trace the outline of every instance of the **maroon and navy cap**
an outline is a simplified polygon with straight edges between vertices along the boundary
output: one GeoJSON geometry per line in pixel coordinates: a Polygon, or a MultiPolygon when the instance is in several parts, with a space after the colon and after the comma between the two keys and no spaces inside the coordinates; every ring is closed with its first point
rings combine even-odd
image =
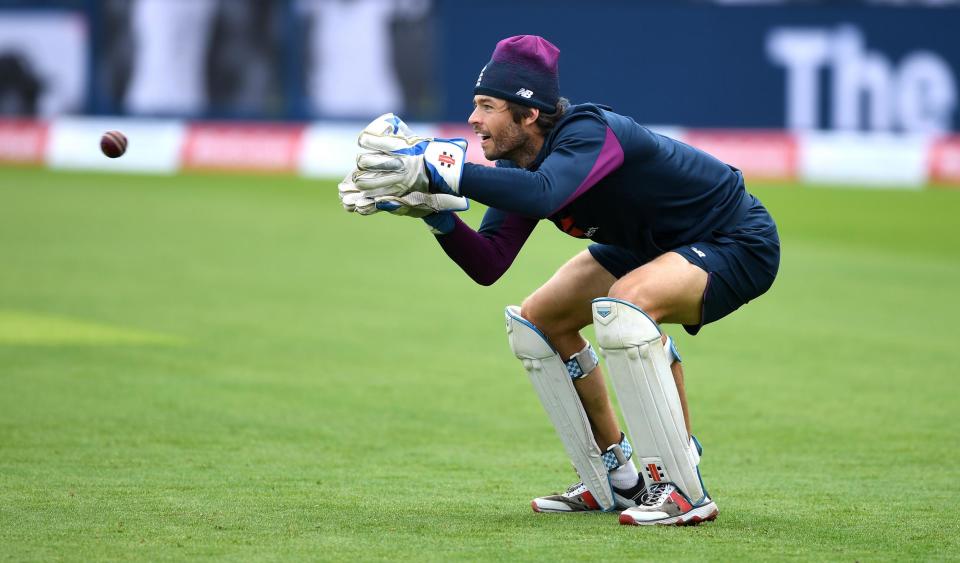
{"type": "Polygon", "coordinates": [[[474,91],[474,95],[487,95],[508,100],[523,105],[537,108],[546,112],[554,112],[560,96],[559,89],[558,61],[560,52],[558,48],[542,37],[530,35],[520,35],[501,40],[496,46],[491,59],[482,70],[477,80],[474,91]]]}

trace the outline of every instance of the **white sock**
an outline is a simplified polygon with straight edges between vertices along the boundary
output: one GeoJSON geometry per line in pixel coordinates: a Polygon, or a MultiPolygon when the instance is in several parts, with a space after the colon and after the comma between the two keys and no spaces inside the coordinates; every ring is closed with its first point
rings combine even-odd
{"type": "Polygon", "coordinates": [[[639,478],[637,469],[632,458],[623,465],[613,470],[609,474],[611,484],[618,489],[629,489],[637,485],[639,478]]]}

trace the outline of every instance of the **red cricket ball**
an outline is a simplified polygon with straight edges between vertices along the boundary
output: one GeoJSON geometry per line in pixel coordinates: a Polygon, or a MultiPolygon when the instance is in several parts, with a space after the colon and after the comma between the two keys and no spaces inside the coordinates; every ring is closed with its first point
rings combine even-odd
{"type": "Polygon", "coordinates": [[[102,153],[110,158],[118,158],[124,154],[128,145],[128,141],[125,135],[118,131],[112,130],[103,134],[100,141],[100,145],[102,153]]]}

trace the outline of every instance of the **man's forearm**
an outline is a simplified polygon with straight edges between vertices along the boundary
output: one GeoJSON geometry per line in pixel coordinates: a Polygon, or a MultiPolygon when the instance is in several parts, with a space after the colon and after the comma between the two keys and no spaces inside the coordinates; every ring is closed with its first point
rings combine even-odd
{"type": "Polygon", "coordinates": [[[536,220],[510,214],[493,234],[482,234],[473,230],[458,217],[454,217],[455,225],[451,232],[436,237],[439,243],[449,257],[461,267],[473,280],[482,285],[491,285],[507,271],[536,224],[536,220]]]}

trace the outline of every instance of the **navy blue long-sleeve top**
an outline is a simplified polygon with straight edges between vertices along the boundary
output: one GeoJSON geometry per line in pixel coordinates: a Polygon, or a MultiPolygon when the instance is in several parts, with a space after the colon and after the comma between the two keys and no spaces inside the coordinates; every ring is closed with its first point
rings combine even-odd
{"type": "Polygon", "coordinates": [[[466,163],[460,182],[460,194],[489,207],[476,233],[458,218],[452,232],[436,237],[445,251],[471,278],[484,285],[492,284],[508,269],[540,219],[548,219],[571,236],[626,248],[650,259],[675,247],[696,242],[736,223],[755,200],[745,191],[741,172],[706,153],[637,124],[634,120],[592,103],[573,106],[548,135],[539,154],[526,170],[509,161],[499,160],[494,168],[466,163]]]}

